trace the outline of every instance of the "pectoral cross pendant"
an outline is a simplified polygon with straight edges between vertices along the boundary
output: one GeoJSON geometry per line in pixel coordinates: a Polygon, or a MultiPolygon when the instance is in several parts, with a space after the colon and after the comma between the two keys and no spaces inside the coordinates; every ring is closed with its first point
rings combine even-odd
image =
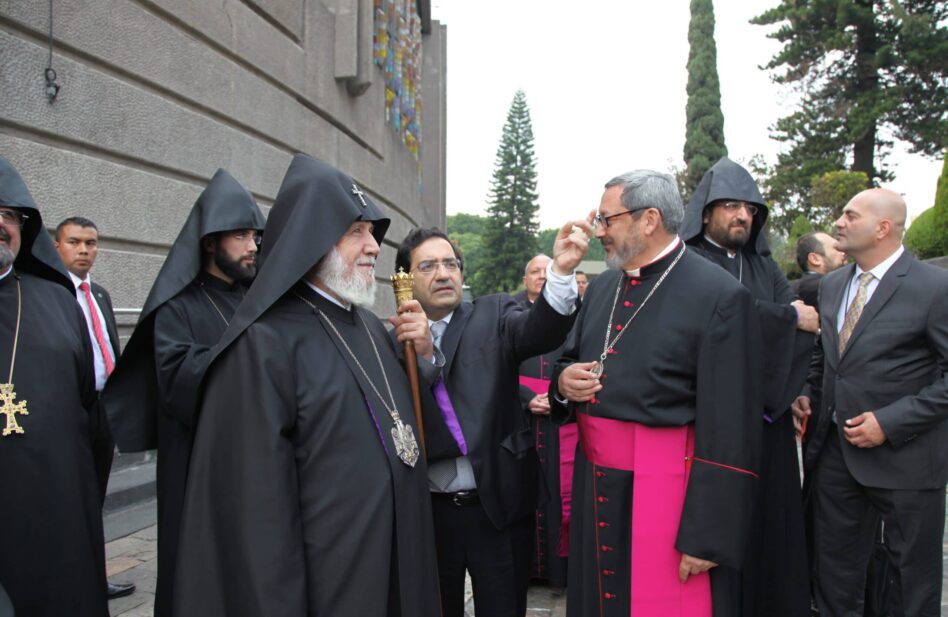
{"type": "Polygon", "coordinates": [[[5,437],[15,434],[24,434],[25,430],[16,422],[16,414],[24,415],[28,415],[27,405],[27,401],[22,400],[18,403],[14,403],[16,394],[12,383],[0,384],[0,415],[6,415],[6,425],[2,431],[2,436],[5,437]]]}
{"type": "Polygon", "coordinates": [[[603,372],[604,368],[602,362],[597,362],[590,370],[590,371],[596,379],[600,378],[603,372]]]}
{"type": "Polygon", "coordinates": [[[391,430],[397,456],[407,465],[413,468],[418,460],[420,451],[411,426],[406,424],[399,419],[396,419],[395,425],[391,430]]]}

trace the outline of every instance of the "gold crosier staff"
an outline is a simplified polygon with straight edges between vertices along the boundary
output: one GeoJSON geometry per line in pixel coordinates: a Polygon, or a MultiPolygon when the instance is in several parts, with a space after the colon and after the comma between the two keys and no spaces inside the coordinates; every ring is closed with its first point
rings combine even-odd
{"type": "MultiPolygon", "coordinates": [[[[416,354],[412,340],[404,342],[404,352],[407,374],[411,390],[414,411],[422,453],[426,455],[426,446],[422,416],[422,410],[416,354]]],[[[404,268],[399,268],[399,272],[391,277],[397,307],[401,307],[405,303],[413,299],[413,274],[404,272],[404,268]]]]}

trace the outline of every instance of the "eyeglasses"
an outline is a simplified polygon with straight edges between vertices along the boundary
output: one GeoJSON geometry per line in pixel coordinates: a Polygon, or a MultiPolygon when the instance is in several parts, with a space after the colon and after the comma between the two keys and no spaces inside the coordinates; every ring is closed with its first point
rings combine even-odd
{"type": "Polygon", "coordinates": [[[734,213],[744,207],[752,217],[756,215],[759,209],[756,205],[743,201],[725,201],[718,204],[722,208],[731,213],[734,213]]]}
{"type": "Polygon", "coordinates": [[[457,272],[461,269],[462,265],[461,261],[455,258],[450,258],[442,260],[426,260],[419,262],[415,269],[422,274],[430,274],[436,271],[439,266],[443,266],[445,270],[449,273],[457,272]]]}
{"type": "Polygon", "coordinates": [[[0,222],[5,225],[18,227],[22,227],[25,222],[29,217],[27,215],[17,211],[7,210],[0,210],[0,222]]]}
{"type": "Polygon", "coordinates": [[[608,229],[611,225],[610,220],[626,214],[630,214],[644,210],[649,208],[651,206],[645,206],[629,210],[624,210],[616,214],[605,216],[598,214],[595,216],[593,222],[595,228],[601,225],[608,229]]]}
{"type": "Polygon", "coordinates": [[[240,231],[229,233],[228,236],[239,242],[246,242],[252,239],[255,244],[259,245],[262,241],[262,235],[258,233],[247,231],[240,231]]]}

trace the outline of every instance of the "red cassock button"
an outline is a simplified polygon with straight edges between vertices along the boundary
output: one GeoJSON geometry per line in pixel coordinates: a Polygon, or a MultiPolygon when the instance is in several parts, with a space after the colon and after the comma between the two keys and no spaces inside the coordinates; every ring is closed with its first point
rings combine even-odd
{"type": "Polygon", "coordinates": [[[618,324],[617,323],[616,328],[617,331],[621,331],[623,328],[624,327],[620,324],[618,324]]]}
{"type": "Polygon", "coordinates": [[[613,599],[617,596],[614,594],[612,594],[607,592],[607,593],[604,594],[604,598],[607,599],[613,599]]]}
{"type": "Polygon", "coordinates": [[[633,306],[632,302],[627,300],[623,303],[625,307],[629,307],[633,306]]]}
{"type": "Polygon", "coordinates": [[[595,472],[597,477],[605,477],[606,473],[600,470],[598,470],[595,472]]]}
{"type": "Polygon", "coordinates": [[[610,526],[609,523],[602,521],[598,523],[598,526],[601,528],[609,527],[610,526]]]}
{"type": "Polygon", "coordinates": [[[608,498],[603,496],[599,496],[597,499],[599,503],[604,503],[608,502],[608,498]]]}
{"type": "Polygon", "coordinates": [[[607,352],[609,355],[613,355],[617,354],[617,351],[614,350],[614,348],[610,347],[607,352]]]}

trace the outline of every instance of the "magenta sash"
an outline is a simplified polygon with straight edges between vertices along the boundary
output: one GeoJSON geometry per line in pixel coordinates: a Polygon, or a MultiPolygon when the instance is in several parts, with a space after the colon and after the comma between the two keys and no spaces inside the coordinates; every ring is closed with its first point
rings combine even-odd
{"type": "MultiPolygon", "coordinates": [[[[561,517],[561,525],[559,531],[558,552],[559,556],[568,557],[568,532],[571,514],[571,504],[573,471],[576,446],[578,439],[578,428],[573,424],[558,427],[559,445],[559,478],[561,517]]],[[[549,392],[550,380],[529,377],[521,375],[518,382],[537,394],[544,394],[549,392]]]]}
{"type": "Polygon", "coordinates": [[[577,412],[580,440],[584,453],[593,465],[634,472],[631,530],[631,574],[630,591],[631,617],[711,617],[712,609],[709,576],[707,572],[689,577],[686,583],[681,583],[678,575],[681,555],[674,546],[683,507],[690,466],[688,462],[693,454],[692,427],[648,427],[641,424],[591,416],[577,412]]]}

